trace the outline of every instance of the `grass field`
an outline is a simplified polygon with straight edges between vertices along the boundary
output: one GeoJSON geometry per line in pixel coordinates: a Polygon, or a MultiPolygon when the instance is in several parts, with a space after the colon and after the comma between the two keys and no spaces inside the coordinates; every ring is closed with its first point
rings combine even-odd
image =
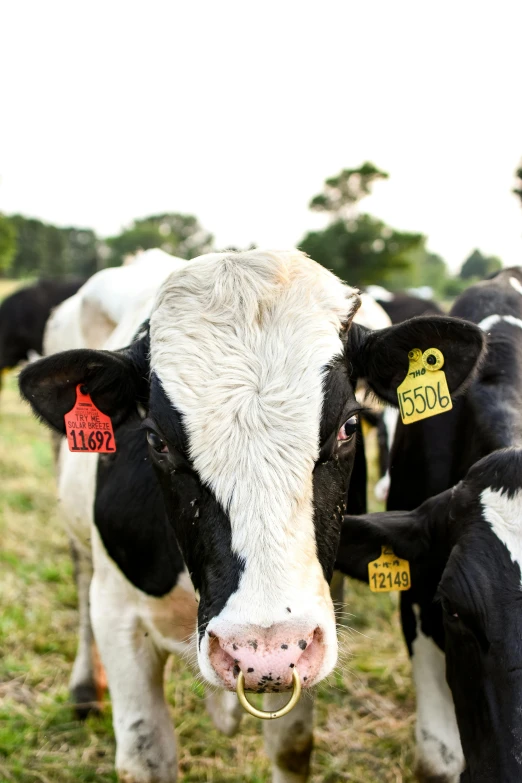
{"type": "MultiPolygon", "coordinates": [[[[76,644],[76,598],[66,537],[55,517],[54,474],[48,435],[17,397],[15,376],[11,375],[0,398],[0,783],[106,783],[117,780],[113,771],[114,749],[110,701],[106,701],[101,717],[89,718],[84,725],[75,721],[68,700],[68,682],[76,644]]],[[[395,783],[412,781],[414,704],[409,665],[400,634],[395,597],[371,594],[366,586],[350,583],[346,591],[346,611],[353,615],[342,631],[342,665],[318,690],[312,781],[319,783],[354,781],[358,783],[395,783]]],[[[259,783],[270,780],[269,766],[263,753],[260,721],[244,716],[241,732],[232,740],[222,737],[212,727],[203,707],[202,690],[182,661],[170,659],[165,681],[178,738],[180,779],[192,783],[198,781],[259,783]]]]}

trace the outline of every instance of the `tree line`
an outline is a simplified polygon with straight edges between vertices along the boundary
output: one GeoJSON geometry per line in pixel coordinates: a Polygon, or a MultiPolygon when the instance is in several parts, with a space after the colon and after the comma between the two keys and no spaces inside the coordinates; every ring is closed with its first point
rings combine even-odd
{"type": "MultiPolygon", "coordinates": [[[[313,258],[353,285],[383,284],[391,290],[428,286],[439,296],[455,296],[474,279],[485,277],[501,268],[501,261],[493,256],[486,256],[476,248],[463,263],[458,276],[452,276],[442,258],[428,249],[426,237],[421,234],[394,229],[360,209],[360,202],[370,194],[374,183],[388,179],[387,173],[367,162],[358,168],[346,169],[325,181],[322,192],[312,198],[309,205],[311,210],[323,213],[326,217],[326,226],[321,230],[307,233],[296,245],[313,258]]],[[[12,278],[77,276],[88,277],[103,267],[120,265],[126,257],[142,249],[160,248],[175,256],[190,259],[215,249],[213,236],[201,226],[195,216],[176,213],[166,213],[135,220],[116,236],[102,239],[91,229],[74,227],[60,228],[36,219],[17,215],[7,216],[0,214],[0,275],[12,278]]],[[[522,167],[516,173],[517,185],[513,192],[522,200],[522,167]]]]}
{"type": "Polygon", "coordinates": [[[175,213],[150,216],[143,219],[138,219],[116,236],[102,239],[90,228],[67,227],[60,228],[36,219],[20,215],[0,216],[0,275],[18,278],[39,276],[44,277],[58,277],[69,275],[88,277],[103,267],[120,265],[127,256],[141,249],[161,248],[170,254],[189,259],[209,251],[213,245],[213,236],[202,228],[194,216],[175,213]]]}

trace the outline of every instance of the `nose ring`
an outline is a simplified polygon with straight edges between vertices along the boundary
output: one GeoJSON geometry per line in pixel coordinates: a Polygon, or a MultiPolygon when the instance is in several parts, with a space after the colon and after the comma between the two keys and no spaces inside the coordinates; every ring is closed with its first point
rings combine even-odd
{"type": "Polygon", "coordinates": [[[290,699],[287,704],[277,711],[272,712],[257,709],[247,700],[244,688],[244,675],[241,670],[238,675],[236,689],[239,702],[246,711],[255,717],[266,720],[276,719],[282,717],[290,712],[298,702],[301,694],[301,684],[299,675],[296,668],[292,668],[293,687],[293,691],[290,699]]]}

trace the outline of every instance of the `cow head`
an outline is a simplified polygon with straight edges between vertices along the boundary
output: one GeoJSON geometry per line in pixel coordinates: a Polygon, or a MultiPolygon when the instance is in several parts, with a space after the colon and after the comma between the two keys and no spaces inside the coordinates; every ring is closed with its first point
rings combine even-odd
{"type": "Polygon", "coordinates": [[[420,586],[425,598],[440,602],[443,613],[447,679],[452,692],[467,768],[462,779],[485,782],[519,780],[521,775],[522,691],[522,449],[511,448],[495,452],[476,463],[457,486],[430,499],[412,512],[395,511],[344,518],[337,567],[350,575],[367,580],[369,562],[380,555],[382,545],[391,545],[397,555],[410,560],[412,584],[420,586]]]}
{"type": "Polygon", "coordinates": [[[360,407],[353,392],[357,378],[362,376],[377,394],[393,404],[397,386],[407,374],[409,349],[435,347],[444,350],[449,387],[455,393],[468,381],[482,352],[483,334],[474,326],[448,318],[427,318],[373,332],[351,323],[359,303],[358,293],[301,253],[253,252],[202,256],[171,276],[161,288],[147,329],[126,351],[72,351],[50,357],[23,371],[20,382],[22,393],[44,420],[63,433],[63,415],[74,406],[76,384],[84,384],[96,405],[118,425],[140,403],[147,411],[143,425],[172,525],[199,597],[198,650],[200,669],[208,681],[234,689],[240,669],[249,690],[284,690],[291,686],[292,668],[297,667],[305,688],[329,674],[337,658],[335,622],[329,587],[338,543],[342,510],[355,452],[355,431],[360,407]]]}

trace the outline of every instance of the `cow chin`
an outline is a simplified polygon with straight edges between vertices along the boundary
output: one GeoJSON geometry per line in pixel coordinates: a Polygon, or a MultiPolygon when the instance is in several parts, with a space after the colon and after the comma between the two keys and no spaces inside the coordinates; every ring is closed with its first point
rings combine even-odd
{"type": "Polygon", "coordinates": [[[318,683],[330,673],[336,664],[338,651],[335,618],[329,593],[328,600],[316,600],[316,609],[304,610],[290,617],[289,607],[284,607],[281,616],[269,625],[244,622],[244,615],[235,617],[225,608],[222,613],[211,620],[200,641],[198,652],[198,660],[201,671],[206,680],[212,684],[231,690],[236,690],[239,671],[243,672],[245,689],[254,692],[281,692],[291,690],[293,686],[293,669],[297,670],[303,688],[308,688],[318,683]]]}

